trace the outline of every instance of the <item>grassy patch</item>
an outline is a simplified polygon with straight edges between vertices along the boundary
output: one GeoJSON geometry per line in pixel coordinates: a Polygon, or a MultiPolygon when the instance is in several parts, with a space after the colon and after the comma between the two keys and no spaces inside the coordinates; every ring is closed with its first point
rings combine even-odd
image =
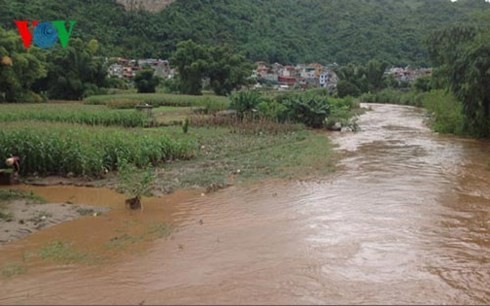
{"type": "Polygon", "coordinates": [[[257,135],[245,133],[232,133],[232,129],[223,127],[215,128],[191,128],[189,133],[185,135],[176,127],[168,127],[167,132],[171,134],[179,134],[183,137],[192,137],[197,139],[201,149],[195,159],[167,164],[164,171],[159,173],[156,185],[166,192],[185,187],[207,187],[212,184],[227,184],[232,176],[234,183],[258,179],[273,178],[299,178],[327,174],[333,171],[334,167],[331,144],[325,133],[305,130],[279,134],[264,133],[257,135]]]}
{"type": "Polygon", "coordinates": [[[15,262],[11,263],[10,263],[3,265],[0,269],[0,275],[4,278],[10,278],[23,274],[27,272],[27,268],[21,263],[15,262]]]}
{"type": "Polygon", "coordinates": [[[27,200],[30,202],[38,204],[46,203],[46,200],[39,196],[34,194],[33,192],[29,192],[18,190],[4,189],[0,189],[0,202],[7,202],[20,199],[27,200]]]}
{"type": "Polygon", "coordinates": [[[160,239],[168,237],[172,233],[174,229],[171,225],[164,223],[154,223],[156,224],[151,224],[145,235],[151,238],[160,239]]]}
{"type": "MultiPolygon", "coordinates": [[[[134,244],[145,241],[166,238],[173,232],[174,228],[170,225],[166,223],[155,223],[149,225],[142,233],[138,234],[133,234],[123,233],[110,239],[106,244],[106,247],[110,249],[123,250],[134,244]]],[[[129,225],[127,225],[126,227],[126,231],[128,229],[129,225]]],[[[125,230],[121,230],[124,232],[125,230]]]]}
{"type": "Polygon", "coordinates": [[[37,255],[41,257],[44,260],[52,261],[53,262],[63,264],[86,263],[93,263],[97,259],[87,253],[82,252],[74,248],[71,244],[59,241],[55,241],[40,249],[37,255]]]}
{"type": "Polygon", "coordinates": [[[424,93],[418,93],[414,91],[403,91],[390,88],[387,88],[376,93],[365,93],[360,97],[360,101],[364,102],[375,103],[382,103],[397,104],[415,106],[419,107],[423,106],[424,93]]]}
{"type": "Polygon", "coordinates": [[[131,94],[109,95],[92,96],[85,99],[85,103],[93,105],[106,105],[112,108],[133,108],[139,104],[148,104],[154,107],[164,106],[183,107],[202,107],[207,109],[210,111],[214,111],[228,108],[229,103],[228,99],[225,97],[210,95],[196,96],[159,93],[155,93],[153,94],[131,94]]]}

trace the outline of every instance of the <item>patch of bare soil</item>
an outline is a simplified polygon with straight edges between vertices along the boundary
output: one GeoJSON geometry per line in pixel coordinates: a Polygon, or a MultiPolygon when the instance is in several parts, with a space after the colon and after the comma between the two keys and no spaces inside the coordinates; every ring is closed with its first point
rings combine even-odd
{"type": "Polygon", "coordinates": [[[4,217],[0,219],[0,246],[24,237],[38,231],[61,223],[79,218],[82,216],[96,216],[108,211],[108,209],[83,205],[78,205],[65,203],[61,204],[33,204],[25,200],[17,200],[7,203],[2,203],[2,210],[4,217]]]}

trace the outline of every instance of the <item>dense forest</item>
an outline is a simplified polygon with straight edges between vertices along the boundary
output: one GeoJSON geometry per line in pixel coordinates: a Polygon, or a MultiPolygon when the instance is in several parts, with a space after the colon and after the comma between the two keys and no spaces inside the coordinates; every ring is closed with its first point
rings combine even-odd
{"type": "Polygon", "coordinates": [[[5,29],[14,29],[14,19],[63,20],[77,20],[73,36],[87,42],[97,38],[103,55],[138,57],[157,57],[168,58],[175,50],[180,41],[191,39],[197,43],[212,45],[231,45],[236,47],[252,60],[287,63],[312,62],[345,64],[350,62],[365,63],[371,59],[378,59],[393,65],[407,65],[426,66],[430,65],[427,42],[431,32],[458,22],[473,24],[475,15],[490,14],[490,4],[482,0],[461,0],[454,2],[447,0],[237,0],[177,0],[160,12],[150,12],[142,10],[127,10],[115,0],[0,0],[0,25],[5,29]]]}

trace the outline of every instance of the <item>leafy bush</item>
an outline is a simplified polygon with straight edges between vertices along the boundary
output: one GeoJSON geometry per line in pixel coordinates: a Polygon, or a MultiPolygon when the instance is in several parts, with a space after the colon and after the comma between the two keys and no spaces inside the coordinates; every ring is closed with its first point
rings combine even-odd
{"type": "Polygon", "coordinates": [[[332,128],[336,124],[340,124],[341,127],[350,127],[354,132],[358,130],[357,122],[357,118],[354,117],[352,110],[357,109],[360,107],[359,103],[351,97],[346,98],[342,99],[329,98],[330,106],[330,114],[327,118],[326,123],[326,128],[332,128]]]}
{"type": "Polygon", "coordinates": [[[429,93],[424,96],[423,103],[424,106],[428,111],[431,117],[431,125],[432,129],[438,132],[443,133],[461,134],[464,132],[465,120],[463,112],[463,106],[453,95],[442,90],[437,90],[429,93]]]}
{"type": "Polygon", "coordinates": [[[352,96],[356,97],[360,95],[361,94],[361,90],[354,84],[347,81],[341,80],[340,79],[337,86],[337,90],[338,96],[342,98],[348,96],[352,96]]]}
{"type": "Polygon", "coordinates": [[[290,93],[267,96],[263,98],[256,92],[242,92],[234,96],[230,106],[242,114],[256,111],[258,116],[250,116],[249,119],[258,118],[263,118],[277,122],[286,123],[301,123],[309,127],[316,128],[320,128],[324,127],[326,118],[330,116],[330,122],[334,124],[338,122],[344,125],[350,124],[350,119],[354,116],[353,109],[359,108],[359,103],[350,97],[342,99],[335,99],[327,96],[327,91],[323,89],[316,89],[301,93],[290,93]]]}
{"type": "Polygon", "coordinates": [[[288,115],[287,110],[288,112],[288,108],[284,105],[276,101],[277,100],[264,99],[261,103],[257,105],[257,109],[260,114],[266,118],[275,121],[279,122],[283,122],[287,121],[288,115]]]}
{"type": "Polygon", "coordinates": [[[262,98],[259,92],[255,91],[241,91],[233,94],[230,98],[231,103],[230,104],[230,108],[235,110],[239,113],[242,118],[247,114],[250,114],[257,110],[257,106],[262,102],[262,98]]]}
{"type": "Polygon", "coordinates": [[[142,196],[150,196],[150,191],[153,183],[155,179],[155,173],[153,168],[147,166],[141,169],[130,163],[125,160],[121,160],[119,164],[118,179],[118,190],[126,195],[131,198],[135,199],[139,202],[142,196]]]}
{"type": "Polygon", "coordinates": [[[315,128],[319,128],[323,127],[324,121],[330,112],[329,107],[328,98],[323,96],[317,96],[307,93],[305,94],[300,94],[290,95],[289,98],[285,99],[283,103],[287,107],[288,118],[293,121],[302,123],[309,127],[315,128]]]}
{"type": "Polygon", "coordinates": [[[155,93],[156,89],[156,86],[160,83],[160,79],[159,78],[154,76],[154,70],[152,69],[145,69],[147,70],[138,71],[136,75],[134,80],[136,88],[138,89],[138,93],[155,93]]]}

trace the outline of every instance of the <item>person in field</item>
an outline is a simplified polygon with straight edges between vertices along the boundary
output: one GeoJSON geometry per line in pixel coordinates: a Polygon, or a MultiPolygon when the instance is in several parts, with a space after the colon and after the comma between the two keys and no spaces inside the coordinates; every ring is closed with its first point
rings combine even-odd
{"type": "Polygon", "coordinates": [[[20,170],[20,158],[17,156],[13,156],[11,157],[6,159],[5,163],[8,167],[12,167],[14,170],[16,174],[18,174],[20,170]]]}

